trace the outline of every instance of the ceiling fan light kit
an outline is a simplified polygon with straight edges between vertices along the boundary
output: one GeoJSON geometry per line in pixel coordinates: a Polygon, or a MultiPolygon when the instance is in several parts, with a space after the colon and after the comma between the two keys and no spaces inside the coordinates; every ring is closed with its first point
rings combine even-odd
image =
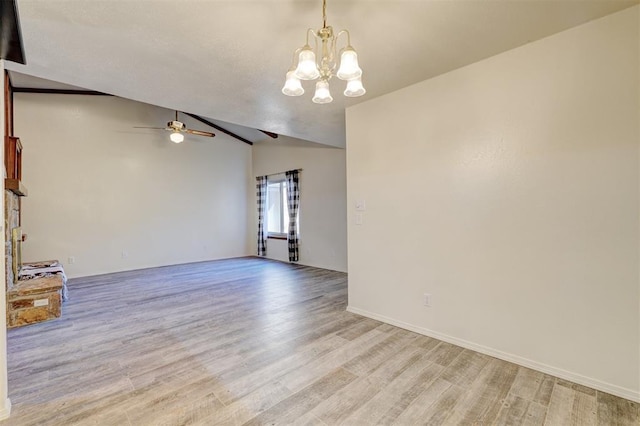
{"type": "Polygon", "coordinates": [[[216,135],[213,133],[204,131],[188,129],[183,122],[178,121],[178,112],[176,109],[175,116],[175,120],[168,122],[166,128],[157,127],[135,126],[133,128],[139,128],[170,131],[171,133],[169,137],[171,141],[177,144],[184,141],[184,133],[193,134],[193,135],[209,137],[213,137],[216,135]]]}
{"type": "Polygon", "coordinates": [[[184,135],[178,131],[175,131],[170,134],[170,140],[175,143],[180,143],[184,141],[184,135]]]}
{"type": "Polygon", "coordinates": [[[312,101],[319,104],[330,103],[333,99],[330,94],[329,81],[334,75],[340,79],[348,82],[344,95],[348,97],[363,96],[366,92],[361,79],[362,71],[358,63],[357,53],[350,43],[350,33],[346,30],[342,30],[335,35],[331,26],[327,26],[326,11],[326,0],[323,0],[323,27],[316,31],[310,28],[307,32],[305,45],[297,49],[294,53],[293,62],[286,75],[285,85],[282,89],[282,93],[288,96],[299,96],[305,93],[300,80],[314,80],[319,78],[312,101]],[[340,56],[339,67],[337,60],[337,41],[343,34],[347,37],[346,46],[340,50],[340,56]],[[310,34],[315,42],[315,50],[309,43],[310,34]]]}

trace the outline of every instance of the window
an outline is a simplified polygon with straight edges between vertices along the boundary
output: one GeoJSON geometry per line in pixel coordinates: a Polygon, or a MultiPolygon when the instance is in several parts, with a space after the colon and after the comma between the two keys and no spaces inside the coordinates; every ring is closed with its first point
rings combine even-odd
{"type": "MultiPolygon", "coordinates": [[[[288,231],[289,217],[287,201],[287,180],[279,179],[277,180],[269,180],[267,187],[267,211],[266,215],[267,227],[267,233],[268,237],[277,238],[287,238],[288,231]]],[[[298,234],[299,232],[299,219],[298,221],[298,234]]]]}
{"type": "Polygon", "coordinates": [[[282,180],[278,181],[269,181],[267,187],[267,228],[268,236],[273,237],[286,237],[288,226],[287,190],[286,181],[282,180]]]}

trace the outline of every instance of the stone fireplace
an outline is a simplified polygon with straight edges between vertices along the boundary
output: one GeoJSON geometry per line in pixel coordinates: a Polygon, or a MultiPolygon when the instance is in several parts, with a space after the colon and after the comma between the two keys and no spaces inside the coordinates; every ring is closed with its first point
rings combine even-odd
{"type": "Polygon", "coordinates": [[[5,110],[4,154],[4,193],[5,209],[4,213],[5,239],[5,284],[7,307],[7,324],[9,328],[32,324],[61,317],[61,303],[63,294],[66,298],[66,278],[62,265],[55,261],[22,263],[22,244],[24,239],[21,228],[21,197],[27,196],[27,191],[22,182],[22,145],[19,138],[13,135],[13,119],[12,88],[6,71],[4,76],[5,110]]]}
{"type": "Polygon", "coordinates": [[[17,273],[21,264],[21,253],[22,233],[20,227],[20,200],[19,196],[9,190],[5,190],[5,210],[4,214],[5,220],[5,228],[6,280],[6,291],[10,290],[17,280],[17,273]]]}
{"type": "Polygon", "coordinates": [[[56,261],[50,261],[27,263],[22,262],[22,246],[24,239],[21,226],[21,196],[26,196],[26,191],[20,182],[7,185],[10,178],[5,178],[5,209],[4,213],[5,223],[5,258],[7,306],[7,327],[12,328],[32,324],[57,318],[61,316],[62,295],[66,295],[66,277],[61,265],[56,261]]]}

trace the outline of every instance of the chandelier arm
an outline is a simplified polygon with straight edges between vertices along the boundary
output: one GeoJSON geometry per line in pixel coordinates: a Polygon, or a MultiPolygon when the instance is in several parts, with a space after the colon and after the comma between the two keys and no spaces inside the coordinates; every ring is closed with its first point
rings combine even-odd
{"type": "Polygon", "coordinates": [[[314,52],[316,52],[316,65],[316,66],[319,70],[320,68],[318,61],[322,59],[320,59],[320,55],[317,54],[318,53],[320,52],[318,42],[319,37],[317,35],[314,29],[309,29],[313,35],[315,44],[314,52]]]}
{"type": "Polygon", "coordinates": [[[290,71],[295,70],[295,69],[297,66],[297,64],[300,52],[302,49],[302,47],[300,47],[296,49],[293,54],[291,66],[289,69],[290,71]]]}
{"type": "Polygon", "coordinates": [[[307,29],[306,40],[306,45],[309,45],[309,34],[311,34],[314,38],[316,41],[316,45],[317,43],[317,37],[318,37],[315,30],[311,28],[309,28],[307,29]]]}
{"type": "Polygon", "coordinates": [[[329,56],[330,70],[332,74],[333,74],[337,65],[336,50],[337,40],[336,36],[330,40],[329,56]]]}
{"type": "Polygon", "coordinates": [[[350,38],[350,34],[348,30],[344,29],[337,34],[336,39],[337,40],[342,34],[346,34],[347,38],[347,47],[351,46],[350,38]]]}

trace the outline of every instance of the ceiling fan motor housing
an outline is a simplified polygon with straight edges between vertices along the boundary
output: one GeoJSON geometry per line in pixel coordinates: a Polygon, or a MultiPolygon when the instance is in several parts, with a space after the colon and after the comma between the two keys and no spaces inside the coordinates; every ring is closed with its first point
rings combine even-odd
{"type": "Polygon", "coordinates": [[[167,126],[170,128],[177,130],[184,130],[185,128],[185,127],[184,123],[175,120],[167,123],[167,126]]]}

